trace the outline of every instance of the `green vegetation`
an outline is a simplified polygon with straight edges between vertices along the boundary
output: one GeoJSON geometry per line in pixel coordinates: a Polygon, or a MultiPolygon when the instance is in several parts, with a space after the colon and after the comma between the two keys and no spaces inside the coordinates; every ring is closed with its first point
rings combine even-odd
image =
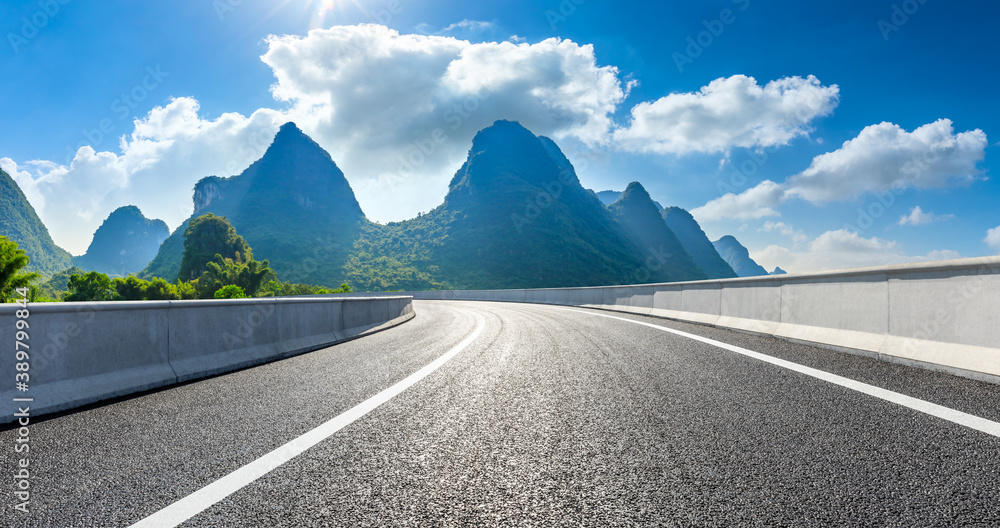
{"type": "Polygon", "coordinates": [[[242,288],[234,284],[230,284],[221,288],[215,292],[214,297],[216,299],[228,299],[249,298],[249,297],[242,288]]]}
{"type": "Polygon", "coordinates": [[[225,217],[220,217],[209,213],[194,219],[190,222],[184,233],[184,253],[177,278],[181,280],[191,280],[206,272],[209,264],[219,256],[225,259],[240,259],[242,255],[248,262],[252,261],[252,252],[249,245],[243,238],[237,234],[235,229],[225,217]]]}
{"type": "Polygon", "coordinates": [[[351,288],[346,283],[337,289],[280,282],[267,261],[259,262],[252,259],[252,249],[236,232],[232,225],[223,217],[208,214],[191,221],[188,230],[188,248],[183,258],[194,269],[200,265],[204,270],[196,280],[170,282],[158,277],[147,280],[134,276],[110,279],[107,275],[97,272],[84,273],[77,267],[58,274],[46,284],[47,291],[52,291],[54,297],[62,297],[67,301],[177,300],[187,299],[244,298],[259,296],[279,296],[350,292],[351,288]],[[232,258],[218,253],[209,261],[199,264],[201,258],[211,249],[232,252],[232,258]],[[69,289],[68,294],[61,294],[60,289],[69,289]]]}
{"type": "Polygon", "coordinates": [[[0,301],[5,303],[19,297],[14,291],[19,288],[30,288],[33,282],[40,278],[40,273],[21,271],[28,266],[30,260],[27,254],[19,248],[17,243],[3,236],[0,236],[0,301]]]}
{"type": "Polygon", "coordinates": [[[70,294],[63,299],[68,302],[99,301],[108,301],[123,300],[115,288],[112,281],[108,276],[98,272],[94,271],[79,275],[71,275],[68,285],[70,294]]]}
{"type": "Polygon", "coordinates": [[[86,271],[77,267],[72,267],[55,274],[47,281],[39,285],[39,301],[61,301],[68,293],[68,283],[72,275],[83,275],[86,271]]]}
{"type": "Polygon", "coordinates": [[[335,289],[331,289],[324,287],[301,284],[297,284],[272,280],[263,286],[258,295],[262,297],[275,297],[305,295],[348,293],[352,293],[352,288],[346,283],[335,289]]]}
{"type": "Polygon", "coordinates": [[[202,298],[211,298],[219,290],[231,285],[237,286],[250,297],[257,295],[263,284],[276,279],[274,272],[270,269],[268,261],[259,262],[251,259],[245,263],[242,259],[238,251],[234,258],[225,258],[217,254],[215,260],[206,264],[206,270],[197,281],[196,288],[202,298]]]}
{"type": "MultiPolygon", "coordinates": [[[[344,265],[366,220],[346,178],[327,153],[291,123],[282,127],[264,156],[239,175],[230,178],[208,177],[198,182],[194,191],[195,214],[163,243],[158,254],[140,276],[193,279],[205,270],[199,270],[193,275],[181,265],[189,223],[206,212],[226,217],[258,255],[267,257],[273,270],[289,282],[332,286],[348,281],[344,265]]],[[[201,257],[203,263],[213,260],[215,254],[208,249],[201,257]]],[[[226,257],[233,258],[234,254],[216,251],[226,257]]]]}
{"type": "Polygon", "coordinates": [[[37,272],[46,277],[70,266],[71,255],[53,242],[48,231],[23,193],[14,180],[4,171],[0,169],[0,211],[4,211],[0,218],[0,235],[16,243],[29,256],[28,271],[37,272]]]}
{"type": "Polygon", "coordinates": [[[145,281],[134,276],[112,279],[99,272],[90,272],[82,274],[74,274],[70,276],[68,284],[69,293],[62,300],[69,302],[100,301],[176,300],[198,298],[193,284],[179,281],[174,284],[169,283],[162,279],[157,278],[150,281],[145,281]]]}

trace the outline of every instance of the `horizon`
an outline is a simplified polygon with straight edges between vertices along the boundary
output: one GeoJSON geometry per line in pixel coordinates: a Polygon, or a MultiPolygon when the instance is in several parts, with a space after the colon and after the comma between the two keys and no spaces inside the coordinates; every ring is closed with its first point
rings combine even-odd
{"type": "Polygon", "coordinates": [[[3,8],[8,27],[2,72],[21,81],[4,87],[9,123],[0,136],[0,164],[17,182],[59,245],[77,256],[85,251],[97,227],[117,208],[133,204],[174,231],[192,212],[191,188],[204,176],[236,176],[262,155],[280,124],[292,121],[333,156],[370,220],[383,223],[413,218],[440,204],[477,131],[500,118],[519,122],[535,134],[551,137],[569,157],[586,189],[619,191],[638,180],[658,203],[689,209],[712,240],[734,235],[763,267],[795,273],[996,254],[1000,249],[1000,219],[995,206],[1000,188],[989,176],[997,121],[993,72],[975,51],[990,49],[1000,41],[987,24],[998,7],[921,2],[850,2],[847,11],[838,6],[763,5],[747,0],[645,6],[646,14],[574,0],[502,7],[445,2],[363,1],[216,2],[165,7],[108,3],[88,11],[75,3],[61,0],[46,8],[38,3],[3,8]],[[150,18],[158,21],[154,32],[142,26],[150,18]]]}

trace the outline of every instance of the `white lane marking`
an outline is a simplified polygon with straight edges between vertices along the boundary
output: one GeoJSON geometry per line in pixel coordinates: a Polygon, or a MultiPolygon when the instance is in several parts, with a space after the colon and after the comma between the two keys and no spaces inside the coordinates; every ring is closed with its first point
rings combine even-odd
{"type": "Polygon", "coordinates": [[[624,321],[653,328],[721,348],[803,374],[909,408],[941,419],[995,436],[1000,438],[1000,423],[989,420],[936,404],[816,369],[750,350],[693,334],[645,322],[587,311],[574,309],[565,310],[624,321]]]}
{"type": "Polygon", "coordinates": [[[225,476],[149,516],[133,524],[130,528],[176,527],[293,458],[326,439],[417,383],[453,358],[480,336],[485,328],[485,320],[476,314],[477,326],[472,333],[443,355],[409,376],[352,408],[225,476]]]}

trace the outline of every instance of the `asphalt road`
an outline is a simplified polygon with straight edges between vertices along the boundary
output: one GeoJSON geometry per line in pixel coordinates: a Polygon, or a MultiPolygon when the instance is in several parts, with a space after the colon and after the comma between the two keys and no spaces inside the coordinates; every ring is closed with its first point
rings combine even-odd
{"type": "MultiPolygon", "coordinates": [[[[1,526],[129,526],[249,464],[417,372],[459,345],[468,345],[427,376],[317,444],[190,518],[183,526],[542,526],[1000,526],[1000,438],[721,348],[626,321],[552,306],[417,300],[415,319],[399,327],[309,354],[31,423],[32,496],[29,515],[13,510],[12,479],[3,477],[1,526]]],[[[751,335],[646,317],[615,315],[697,334],[1000,422],[1000,386],[751,335]]],[[[14,429],[0,429],[0,472],[15,472],[14,429]]]]}

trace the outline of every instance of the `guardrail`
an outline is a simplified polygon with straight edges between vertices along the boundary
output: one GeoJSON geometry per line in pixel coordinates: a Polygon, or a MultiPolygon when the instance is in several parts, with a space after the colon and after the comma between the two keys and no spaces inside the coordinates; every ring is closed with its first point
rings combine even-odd
{"type": "Polygon", "coordinates": [[[843,270],[818,273],[630,286],[517,290],[406,292],[417,299],[441,299],[524,302],[586,307],[656,316],[764,334],[938,370],[996,383],[1000,381],[1000,256],[843,270]]]}
{"type": "MultiPolygon", "coordinates": [[[[6,422],[12,421],[18,407],[30,406],[32,416],[64,410],[104,400],[255,365],[311,351],[396,325],[413,318],[412,297],[399,295],[374,298],[330,296],[220,300],[65,303],[29,304],[27,392],[18,390],[15,377],[19,372],[13,347],[0,361],[0,398],[6,422]],[[15,398],[32,398],[33,402],[14,402],[15,398]]],[[[0,305],[0,336],[14,335],[17,304],[0,305]]]]}

